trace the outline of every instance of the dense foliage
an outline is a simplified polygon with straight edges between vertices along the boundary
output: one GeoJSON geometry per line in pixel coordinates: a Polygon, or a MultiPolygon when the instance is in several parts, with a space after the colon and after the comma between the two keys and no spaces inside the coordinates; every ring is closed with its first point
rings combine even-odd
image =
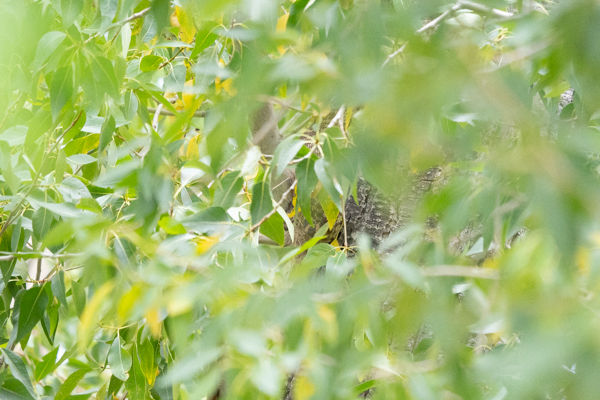
{"type": "Polygon", "coordinates": [[[282,399],[353,399],[362,394],[378,399],[591,399],[600,393],[600,298],[600,78],[600,3],[594,0],[550,2],[483,0],[479,2],[436,0],[0,0],[0,272],[0,399],[282,399]],[[348,229],[346,210],[364,185],[376,188],[381,200],[410,211],[398,230],[376,241],[348,229]],[[299,228],[314,225],[314,236],[300,240],[299,228]],[[426,179],[427,190],[414,191],[426,179]]]}

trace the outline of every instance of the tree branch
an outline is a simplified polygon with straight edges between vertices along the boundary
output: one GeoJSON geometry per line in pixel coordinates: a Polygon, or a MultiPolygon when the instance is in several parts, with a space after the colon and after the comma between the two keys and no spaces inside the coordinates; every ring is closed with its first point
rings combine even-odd
{"type": "MultiPolygon", "coordinates": [[[[110,26],[107,30],[116,27],[120,28],[127,23],[136,19],[138,19],[142,17],[149,12],[151,8],[149,7],[145,9],[144,9],[137,13],[132,14],[131,16],[110,26]]],[[[84,45],[88,43],[101,35],[101,31],[94,34],[87,39],[84,43],[84,45]]],[[[107,31],[102,32],[103,33],[107,31]]]]}
{"type": "MultiPolygon", "coordinates": [[[[155,113],[158,111],[159,114],[165,116],[177,116],[176,114],[168,110],[161,107],[157,108],[153,108],[149,107],[148,109],[149,113],[155,113]]],[[[202,118],[206,117],[207,113],[207,111],[196,111],[193,116],[193,117],[202,118]]]]}
{"type": "MultiPolygon", "coordinates": [[[[513,15],[512,13],[487,7],[483,5],[469,1],[459,0],[456,4],[422,27],[415,32],[416,35],[422,34],[436,27],[446,19],[451,17],[460,10],[469,10],[476,13],[503,19],[511,18],[513,15]]],[[[406,46],[406,42],[402,47],[388,56],[382,65],[382,69],[386,65],[399,54],[403,52],[406,46]]]]}
{"type": "Polygon", "coordinates": [[[475,267],[448,265],[438,265],[440,266],[425,267],[420,270],[423,276],[431,277],[452,276],[472,277],[482,279],[490,279],[495,280],[499,279],[499,271],[494,269],[475,267]]]}
{"type": "Polygon", "coordinates": [[[277,208],[281,206],[286,199],[289,193],[291,193],[295,188],[298,182],[298,180],[294,180],[294,181],[290,187],[285,191],[280,200],[268,214],[263,217],[260,221],[253,225],[249,228],[248,233],[252,232],[273,215],[277,212],[277,208]]]}

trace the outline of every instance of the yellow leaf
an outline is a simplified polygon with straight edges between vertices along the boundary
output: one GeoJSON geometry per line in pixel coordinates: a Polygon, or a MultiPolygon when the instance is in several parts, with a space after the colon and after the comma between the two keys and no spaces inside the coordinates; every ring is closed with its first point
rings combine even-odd
{"type": "Polygon", "coordinates": [[[301,400],[305,400],[311,397],[315,392],[315,387],[313,383],[305,376],[301,375],[296,375],[296,381],[294,387],[294,399],[301,400]]]}
{"type": "Polygon", "coordinates": [[[136,302],[142,294],[141,287],[138,285],[136,285],[131,288],[131,290],[122,297],[118,307],[117,312],[119,324],[125,323],[132,313],[132,309],[136,302]]]}
{"type": "Polygon", "coordinates": [[[221,87],[231,96],[236,96],[234,95],[238,92],[237,91],[232,85],[233,85],[233,81],[230,77],[229,79],[227,79],[221,83],[221,87]]]}
{"type": "Polygon", "coordinates": [[[112,294],[115,285],[113,281],[109,281],[102,285],[95,293],[92,299],[85,308],[81,316],[81,322],[78,331],[79,342],[78,343],[78,352],[82,353],[87,347],[92,338],[94,332],[97,326],[96,323],[102,306],[103,306],[108,302],[104,301],[112,294]]]}
{"type": "Polygon", "coordinates": [[[176,7],[176,11],[177,19],[180,25],[179,37],[183,41],[187,43],[191,43],[194,39],[196,33],[196,29],[192,17],[188,14],[185,11],[182,7],[176,7]]]}
{"type": "Polygon", "coordinates": [[[221,90],[221,80],[219,76],[218,75],[215,79],[215,92],[217,95],[220,94],[221,90]]]}
{"type": "Polygon", "coordinates": [[[220,242],[218,237],[202,236],[197,239],[196,238],[197,246],[197,253],[200,254],[204,253],[207,251],[216,244],[220,242]]]}
{"type": "Polygon", "coordinates": [[[176,12],[175,12],[170,15],[170,21],[172,26],[175,27],[180,28],[181,26],[179,22],[178,18],[176,14],[176,12]]]}
{"type": "Polygon", "coordinates": [[[286,13],[277,20],[276,28],[276,32],[285,32],[287,24],[287,22],[289,18],[289,13],[286,13]]]}
{"type": "Polygon", "coordinates": [[[350,123],[353,113],[353,109],[352,108],[348,108],[346,112],[345,122],[345,126],[344,128],[347,133],[350,123]]]}
{"type": "Polygon", "coordinates": [[[189,80],[185,83],[184,87],[184,91],[182,95],[183,99],[184,106],[187,108],[191,108],[194,103],[195,98],[196,100],[196,96],[195,94],[185,90],[193,87],[194,83],[194,81],[193,80],[189,80]]]}
{"type": "Polygon", "coordinates": [[[190,140],[187,147],[186,154],[186,158],[192,160],[197,160],[200,158],[199,149],[199,142],[201,138],[201,134],[199,134],[190,139],[190,140]]]}
{"type": "Polygon", "coordinates": [[[301,107],[302,111],[305,111],[307,108],[310,102],[310,96],[309,98],[307,94],[303,95],[301,102],[301,107]]]}
{"type": "Polygon", "coordinates": [[[334,247],[339,247],[339,242],[338,244],[337,238],[332,241],[334,242],[331,242],[331,245],[334,247]]]}
{"type": "Polygon", "coordinates": [[[329,229],[333,228],[336,222],[339,212],[338,208],[324,189],[320,189],[318,196],[318,199],[328,221],[329,229]]]}
{"type": "Polygon", "coordinates": [[[159,317],[158,311],[156,307],[152,307],[147,311],[145,315],[146,323],[150,329],[152,335],[156,338],[160,337],[161,332],[162,322],[159,317]]]}
{"type": "Polygon", "coordinates": [[[590,254],[589,250],[583,247],[581,247],[577,250],[576,257],[576,261],[578,268],[579,272],[582,274],[588,274],[590,271],[591,267],[590,258],[590,254]]]}
{"type": "MultiPolygon", "coordinates": [[[[276,28],[276,32],[280,33],[285,32],[287,24],[287,22],[289,18],[289,13],[287,13],[280,17],[277,21],[276,28]]],[[[287,47],[286,49],[285,46],[281,45],[277,47],[278,52],[282,55],[287,51],[287,47]]]]}

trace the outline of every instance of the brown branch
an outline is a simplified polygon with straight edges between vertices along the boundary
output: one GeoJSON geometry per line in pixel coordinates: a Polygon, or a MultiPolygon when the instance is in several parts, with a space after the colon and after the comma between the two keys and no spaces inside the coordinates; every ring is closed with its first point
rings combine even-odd
{"type": "Polygon", "coordinates": [[[281,206],[286,199],[289,193],[291,193],[295,188],[298,182],[298,180],[294,180],[294,181],[290,187],[283,194],[280,200],[268,214],[263,217],[260,221],[250,227],[247,233],[249,233],[253,231],[257,228],[268,219],[277,212],[277,208],[281,206]]]}

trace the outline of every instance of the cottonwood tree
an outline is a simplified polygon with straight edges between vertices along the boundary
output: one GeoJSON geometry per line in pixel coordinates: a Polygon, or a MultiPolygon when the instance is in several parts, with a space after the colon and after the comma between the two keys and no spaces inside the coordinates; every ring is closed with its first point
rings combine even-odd
{"type": "Polygon", "coordinates": [[[365,396],[378,399],[590,399],[599,391],[598,368],[599,189],[600,63],[600,5],[592,0],[561,2],[506,1],[316,0],[25,0],[0,2],[0,217],[0,399],[37,399],[347,399],[365,396]]]}

